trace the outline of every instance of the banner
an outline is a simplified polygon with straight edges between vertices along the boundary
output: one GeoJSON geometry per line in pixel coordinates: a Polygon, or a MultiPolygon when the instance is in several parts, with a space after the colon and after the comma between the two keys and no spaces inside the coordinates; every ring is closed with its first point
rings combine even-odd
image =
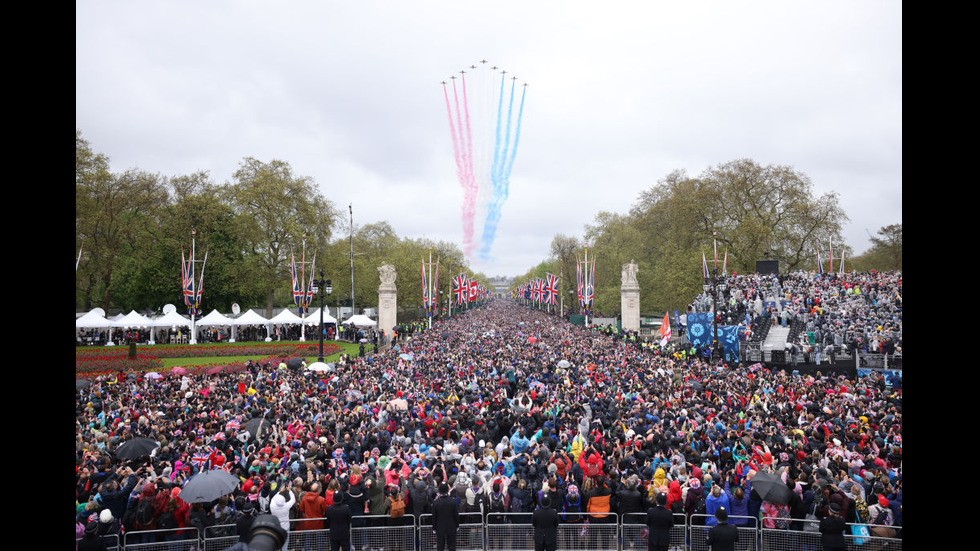
{"type": "Polygon", "coordinates": [[[706,344],[711,345],[713,338],[712,313],[687,313],[688,331],[688,338],[692,344],[698,346],[706,344]]]}

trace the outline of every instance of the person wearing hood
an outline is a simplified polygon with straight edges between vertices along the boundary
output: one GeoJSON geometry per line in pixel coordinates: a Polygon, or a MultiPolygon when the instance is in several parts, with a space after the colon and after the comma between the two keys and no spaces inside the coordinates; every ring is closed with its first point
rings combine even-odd
{"type": "Polygon", "coordinates": [[[279,522],[282,529],[286,531],[287,536],[282,548],[288,548],[288,535],[290,527],[289,511],[296,502],[296,498],[288,484],[281,482],[282,489],[273,496],[270,502],[270,512],[279,522]]]}

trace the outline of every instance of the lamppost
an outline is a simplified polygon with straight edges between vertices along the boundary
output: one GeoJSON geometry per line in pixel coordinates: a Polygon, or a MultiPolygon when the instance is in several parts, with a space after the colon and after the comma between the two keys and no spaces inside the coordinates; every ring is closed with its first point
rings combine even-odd
{"type": "Polygon", "coordinates": [[[320,300],[320,315],[318,335],[319,335],[319,343],[318,362],[324,363],[323,344],[324,325],[323,321],[324,301],[324,290],[328,296],[332,293],[332,281],[329,279],[324,280],[324,271],[320,269],[320,279],[313,279],[313,284],[316,288],[315,292],[318,292],[320,300]]]}
{"type": "MultiPolygon", "coordinates": [[[[717,308],[717,302],[719,295],[725,293],[727,286],[724,277],[718,274],[717,258],[711,276],[705,278],[703,289],[706,293],[710,293],[712,300],[713,330],[712,359],[723,356],[718,339],[718,322],[719,314],[717,308]]],[[[713,238],[716,238],[717,232],[713,231],[713,238]]]]}

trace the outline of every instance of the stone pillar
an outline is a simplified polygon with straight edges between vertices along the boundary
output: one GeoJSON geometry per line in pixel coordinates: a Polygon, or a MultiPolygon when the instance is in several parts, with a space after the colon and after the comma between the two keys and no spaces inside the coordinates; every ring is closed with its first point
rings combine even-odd
{"type": "Polygon", "coordinates": [[[394,266],[384,263],[378,269],[381,282],[378,290],[379,298],[378,302],[379,306],[378,315],[378,330],[385,332],[386,337],[390,339],[393,332],[393,328],[397,325],[397,290],[394,282],[396,277],[396,270],[394,266]]]}
{"type": "Polygon", "coordinates": [[[621,311],[622,329],[639,332],[640,328],[640,289],[636,277],[638,266],[631,261],[631,263],[623,265],[622,272],[621,301],[621,311]]]}

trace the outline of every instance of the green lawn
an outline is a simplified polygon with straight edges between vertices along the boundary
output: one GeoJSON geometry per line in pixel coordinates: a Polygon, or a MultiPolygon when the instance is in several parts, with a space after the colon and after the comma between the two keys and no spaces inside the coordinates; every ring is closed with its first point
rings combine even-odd
{"type": "MultiPolygon", "coordinates": [[[[187,367],[212,364],[216,362],[243,363],[248,360],[264,360],[269,356],[257,355],[251,356],[208,356],[173,358],[160,358],[163,369],[170,369],[174,367],[187,367]]],[[[355,356],[359,353],[360,343],[349,343],[341,341],[324,341],[325,348],[329,345],[335,345],[341,347],[342,351],[324,357],[324,362],[329,363],[336,361],[343,352],[355,356]]],[[[202,351],[216,347],[231,346],[240,346],[250,344],[246,342],[237,342],[235,343],[211,343],[199,345],[202,351]]],[[[174,347],[188,348],[190,345],[179,345],[159,344],[148,348],[152,356],[152,349],[174,347]]],[[[305,358],[307,365],[317,361],[316,355],[305,358]]],[[[367,350],[371,349],[373,345],[366,345],[367,350]]],[[[270,344],[263,341],[254,344],[270,344]]],[[[288,344],[285,341],[277,344],[288,344]]],[[[87,349],[79,348],[79,351],[87,349]]]]}

